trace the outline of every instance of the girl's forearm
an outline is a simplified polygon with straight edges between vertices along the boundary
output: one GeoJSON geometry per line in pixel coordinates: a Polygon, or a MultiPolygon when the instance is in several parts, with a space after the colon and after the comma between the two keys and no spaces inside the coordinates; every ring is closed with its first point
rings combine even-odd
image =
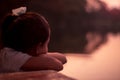
{"type": "Polygon", "coordinates": [[[59,60],[64,64],[68,61],[67,60],[65,56],[66,55],[61,54],[63,53],[53,52],[48,52],[47,55],[51,56],[59,60]]]}

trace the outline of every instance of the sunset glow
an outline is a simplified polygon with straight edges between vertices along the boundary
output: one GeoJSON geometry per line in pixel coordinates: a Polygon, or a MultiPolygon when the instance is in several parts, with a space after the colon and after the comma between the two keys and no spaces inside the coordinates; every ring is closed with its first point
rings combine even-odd
{"type": "Polygon", "coordinates": [[[120,0],[98,0],[100,1],[97,0],[86,0],[87,3],[85,8],[87,12],[97,11],[101,9],[102,6],[101,5],[99,2],[99,1],[103,2],[106,6],[104,7],[108,10],[116,9],[120,9],[120,0]]]}
{"type": "Polygon", "coordinates": [[[106,7],[110,10],[113,9],[117,8],[115,9],[120,9],[120,0],[99,0],[103,2],[108,6],[106,7]]]}
{"type": "Polygon", "coordinates": [[[101,9],[100,3],[99,3],[95,0],[86,0],[87,3],[85,8],[87,12],[97,11],[101,9]]]}

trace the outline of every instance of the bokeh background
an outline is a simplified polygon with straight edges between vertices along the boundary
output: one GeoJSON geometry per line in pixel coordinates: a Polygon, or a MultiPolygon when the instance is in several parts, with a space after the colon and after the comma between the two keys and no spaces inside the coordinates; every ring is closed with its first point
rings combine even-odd
{"type": "Polygon", "coordinates": [[[28,7],[28,11],[33,11],[38,12],[44,16],[45,16],[49,23],[51,27],[51,40],[49,46],[49,51],[57,51],[65,53],[67,52],[76,53],[84,53],[93,51],[95,49],[107,41],[106,39],[106,35],[109,33],[117,34],[120,33],[120,0],[0,0],[0,24],[1,24],[3,16],[9,12],[11,12],[12,9],[17,8],[22,6],[26,6],[28,7]],[[94,43],[95,44],[91,46],[90,42],[94,43]]]}

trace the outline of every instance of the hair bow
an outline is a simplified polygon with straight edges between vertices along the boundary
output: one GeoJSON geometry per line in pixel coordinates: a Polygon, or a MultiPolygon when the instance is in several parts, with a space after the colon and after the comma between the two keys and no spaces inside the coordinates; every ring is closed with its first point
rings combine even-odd
{"type": "Polygon", "coordinates": [[[13,9],[12,12],[13,15],[18,16],[22,14],[26,13],[27,8],[25,7],[18,7],[20,8],[13,9]]]}

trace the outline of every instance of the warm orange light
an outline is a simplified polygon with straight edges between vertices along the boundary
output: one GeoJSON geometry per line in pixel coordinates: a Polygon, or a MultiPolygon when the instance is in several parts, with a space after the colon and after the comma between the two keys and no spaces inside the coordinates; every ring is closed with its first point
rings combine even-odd
{"type": "Polygon", "coordinates": [[[99,0],[101,1],[105,3],[106,3],[106,4],[108,8],[109,10],[110,8],[110,10],[115,8],[120,9],[120,0],[99,0]]]}

